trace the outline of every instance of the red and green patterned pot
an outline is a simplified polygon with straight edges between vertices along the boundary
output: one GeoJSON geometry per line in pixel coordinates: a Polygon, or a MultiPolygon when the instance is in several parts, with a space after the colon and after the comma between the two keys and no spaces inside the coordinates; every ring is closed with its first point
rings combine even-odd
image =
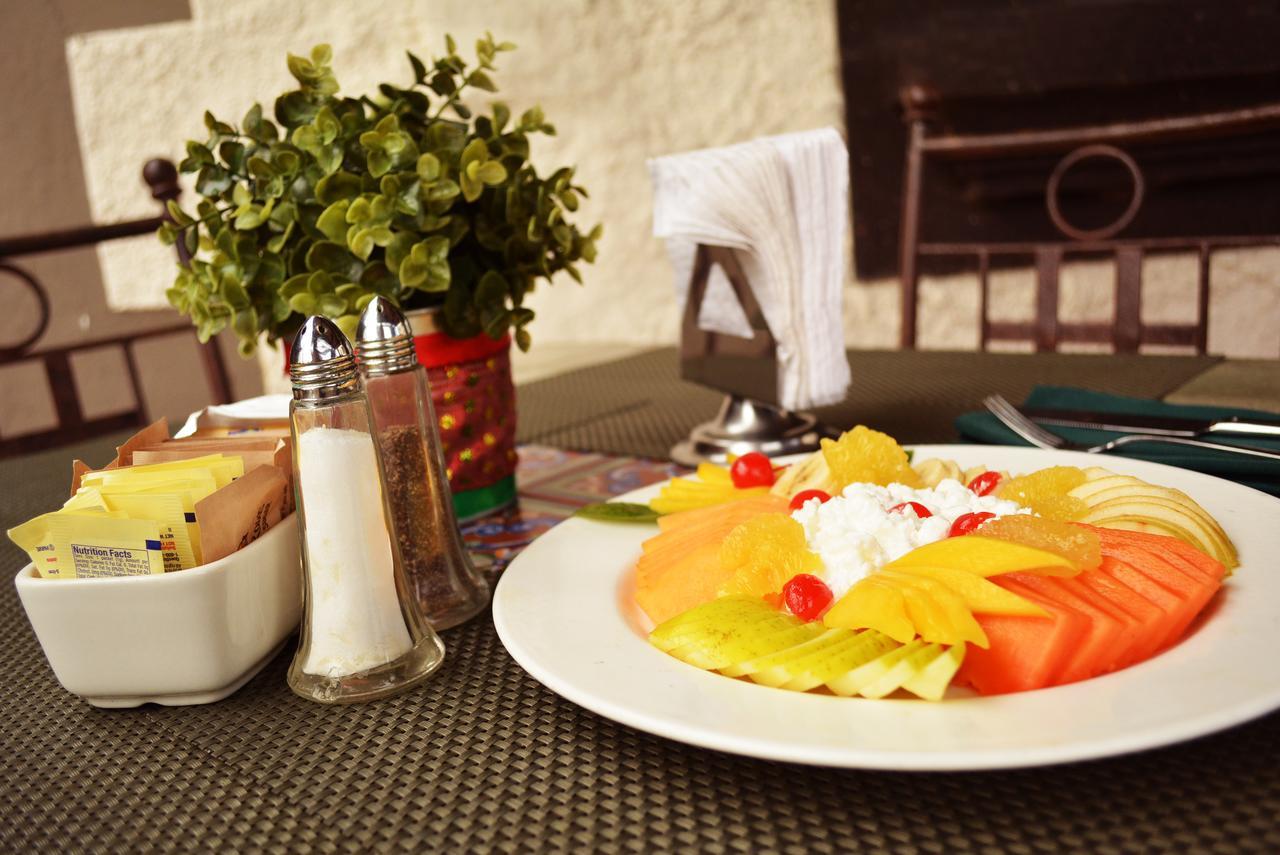
{"type": "Polygon", "coordinates": [[[516,407],[510,362],[510,336],[495,340],[483,334],[469,339],[454,339],[439,329],[436,310],[414,310],[406,313],[414,332],[417,355],[428,371],[435,414],[457,516],[462,521],[473,519],[516,501],[515,471],[517,456],[515,448],[516,407]]]}

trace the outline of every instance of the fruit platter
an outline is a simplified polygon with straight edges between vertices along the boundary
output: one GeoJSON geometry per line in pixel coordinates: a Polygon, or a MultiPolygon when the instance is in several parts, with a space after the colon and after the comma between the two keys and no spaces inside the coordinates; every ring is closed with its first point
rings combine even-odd
{"type": "Polygon", "coordinates": [[[500,584],[494,607],[499,636],[526,670],[557,692],[603,715],[675,739],[748,755],[838,766],[911,769],[992,768],[1074,760],[1151,747],[1212,731],[1280,706],[1280,669],[1264,649],[1278,645],[1276,576],[1267,572],[1266,556],[1279,547],[1280,502],[1241,486],[1158,464],[1061,452],[974,446],[901,447],[890,437],[860,425],[806,458],[773,461],[754,453],[619,499],[550,531],[515,561],[500,584]]]}

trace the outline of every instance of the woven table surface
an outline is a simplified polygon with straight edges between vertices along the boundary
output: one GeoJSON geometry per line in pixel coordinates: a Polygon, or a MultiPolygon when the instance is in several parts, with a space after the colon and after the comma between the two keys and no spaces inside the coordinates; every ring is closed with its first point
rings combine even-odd
{"type": "MultiPolygon", "coordinates": [[[[1280,847],[1280,718],[1277,714],[1194,742],[1126,757],[1058,767],[991,773],[919,774],[827,770],[745,759],[685,746],[627,729],[563,701],[524,673],[502,649],[487,614],[443,635],[451,655],[438,675],[419,690],[378,703],[329,709],[294,697],[284,683],[292,645],[238,693],[211,706],[104,711],[89,707],[57,686],[9,583],[0,592],[0,774],[5,802],[0,821],[0,851],[301,850],[332,851],[655,851],[660,850],[830,852],[1277,852],[1280,847]]],[[[673,355],[660,352],[539,382],[521,389],[522,439],[604,452],[657,453],[714,410],[716,395],[676,384],[673,355]]],[[[1095,368],[1036,357],[1013,369],[997,359],[977,379],[919,372],[944,363],[917,353],[896,364],[914,377],[866,376],[852,408],[856,417],[919,441],[953,438],[941,425],[972,404],[967,396],[995,389],[1017,398],[1034,382],[1071,382],[1109,391],[1159,395],[1204,370],[1209,361],[1178,360],[1095,368]]],[[[107,459],[112,440],[0,462],[5,526],[53,507],[65,496],[69,458],[107,459]]],[[[26,559],[8,543],[0,553],[9,577],[26,559]]],[[[896,363],[882,358],[870,361],[886,372],[896,363]]]]}

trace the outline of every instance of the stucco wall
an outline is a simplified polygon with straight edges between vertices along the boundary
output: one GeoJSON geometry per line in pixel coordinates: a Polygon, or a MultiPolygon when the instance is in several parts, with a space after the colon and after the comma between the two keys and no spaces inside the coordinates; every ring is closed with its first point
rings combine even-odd
{"type": "MultiPolygon", "coordinates": [[[[267,102],[290,85],[283,57],[325,40],[334,46],[336,75],[346,92],[368,91],[378,80],[405,78],[404,48],[430,52],[451,31],[464,46],[485,29],[521,45],[517,53],[502,56],[497,80],[503,98],[517,108],[540,102],[561,135],[537,143],[533,158],[542,164],[575,163],[591,195],[581,219],[606,223],[598,264],[586,269],[583,288],[566,279],[536,294],[535,348],[539,342],[671,342],[677,334],[677,317],[663,251],[650,234],[650,192],[644,162],[648,156],[743,140],[755,136],[843,123],[832,0],[657,2],[617,0],[430,0],[377,4],[346,0],[192,0],[192,20],[74,36],[66,45],[92,212],[101,219],[146,213],[115,190],[141,159],[156,153],[180,158],[183,139],[202,135],[202,110],[237,119],[254,99],[267,102]]],[[[1280,287],[1276,286],[1277,253],[1224,255],[1217,267],[1239,275],[1216,293],[1210,347],[1233,355],[1280,353],[1280,287]]],[[[923,293],[922,346],[973,347],[977,291],[970,276],[928,281],[923,293]]],[[[898,320],[897,289],[893,282],[853,283],[846,288],[845,326],[851,347],[894,346],[898,320]]],[[[118,305],[157,305],[170,273],[165,253],[148,246],[156,266],[147,266],[140,254],[105,262],[109,294],[118,305]]],[[[1072,318],[1109,314],[1110,265],[1070,265],[1064,289],[1064,314],[1072,318]]],[[[1195,263],[1176,259],[1149,261],[1148,314],[1177,317],[1195,263]]],[[[995,313],[1006,316],[1029,314],[1031,276],[1012,271],[997,277],[995,313]]]]}
{"type": "MultiPolygon", "coordinates": [[[[147,24],[188,15],[186,0],[1,0],[0,5],[0,205],[0,235],[9,237],[89,225],[92,213],[86,193],[65,57],[65,40],[75,32],[147,24]]],[[[49,327],[32,348],[37,351],[174,324],[171,311],[113,312],[106,303],[94,251],[85,249],[23,257],[15,261],[43,284],[52,306],[49,327]]],[[[182,335],[149,341],[139,349],[144,401],[152,414],[178,418],[207,401],[198,356],[192,336],[182,335]]],[[[55,408],[42,363],[26,359],[0,366],[0,438],[46,430],[56,424],[55,408]]],[[[119,348],[86,351],[72,359],[73,374],[86,417],[107,416],[134,406],[119,348]]],[[[39,317],[38,302],[13,278],[0,274],[0,346],[10,346],[29,336],[39,317]]],[[[128,163],[114,178],[114,194],[131,202],[138,217],[159,213],[141,178],[142,159],[128,163]]],[[[239,394],[253,394],[260,387],[257,373],[231,361],[233,381],[239,394]]]]}

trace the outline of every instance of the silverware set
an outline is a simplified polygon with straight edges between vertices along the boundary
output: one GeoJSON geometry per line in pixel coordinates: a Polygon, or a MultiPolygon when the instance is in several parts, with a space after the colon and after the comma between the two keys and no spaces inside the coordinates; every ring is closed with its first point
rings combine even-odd
{"type": "MultiPolygon", "coordinates": [[[[1091,453],[1106,453],[1136,443],[1158,443],[1206,449],[1265,459],[1280,460],[1280,452],[1248,446],[1229,445],[1198,438],[1203,431],[1218,434],[1229,433],[1252,436],[1280,436],[1280,423],[1225,421],[1206,421],[1201,423],[1184,420],[1158,420],[1165,423],[1154,428],[1162,432],[1131,433],[1094,445],[1072,442],[1046,429],[1001,396],[992,394],[983,399],[984,406],[1004,424],[1031,444],[1044,449],[1079,451],[1091,453]],[[1203,424],[1201,432],[1193,429],[1203,424]]],[[[1085,420],[1082,416],[1094,414],[1077,414],[1078,419],[1056,418],[1053,423],[1079,427],[1108,430],[1128,430],[1104,421],[1085,420]]],[[[1130,420],[1127,416],[1110,416],[1112,422],[1130,420]]]]}

